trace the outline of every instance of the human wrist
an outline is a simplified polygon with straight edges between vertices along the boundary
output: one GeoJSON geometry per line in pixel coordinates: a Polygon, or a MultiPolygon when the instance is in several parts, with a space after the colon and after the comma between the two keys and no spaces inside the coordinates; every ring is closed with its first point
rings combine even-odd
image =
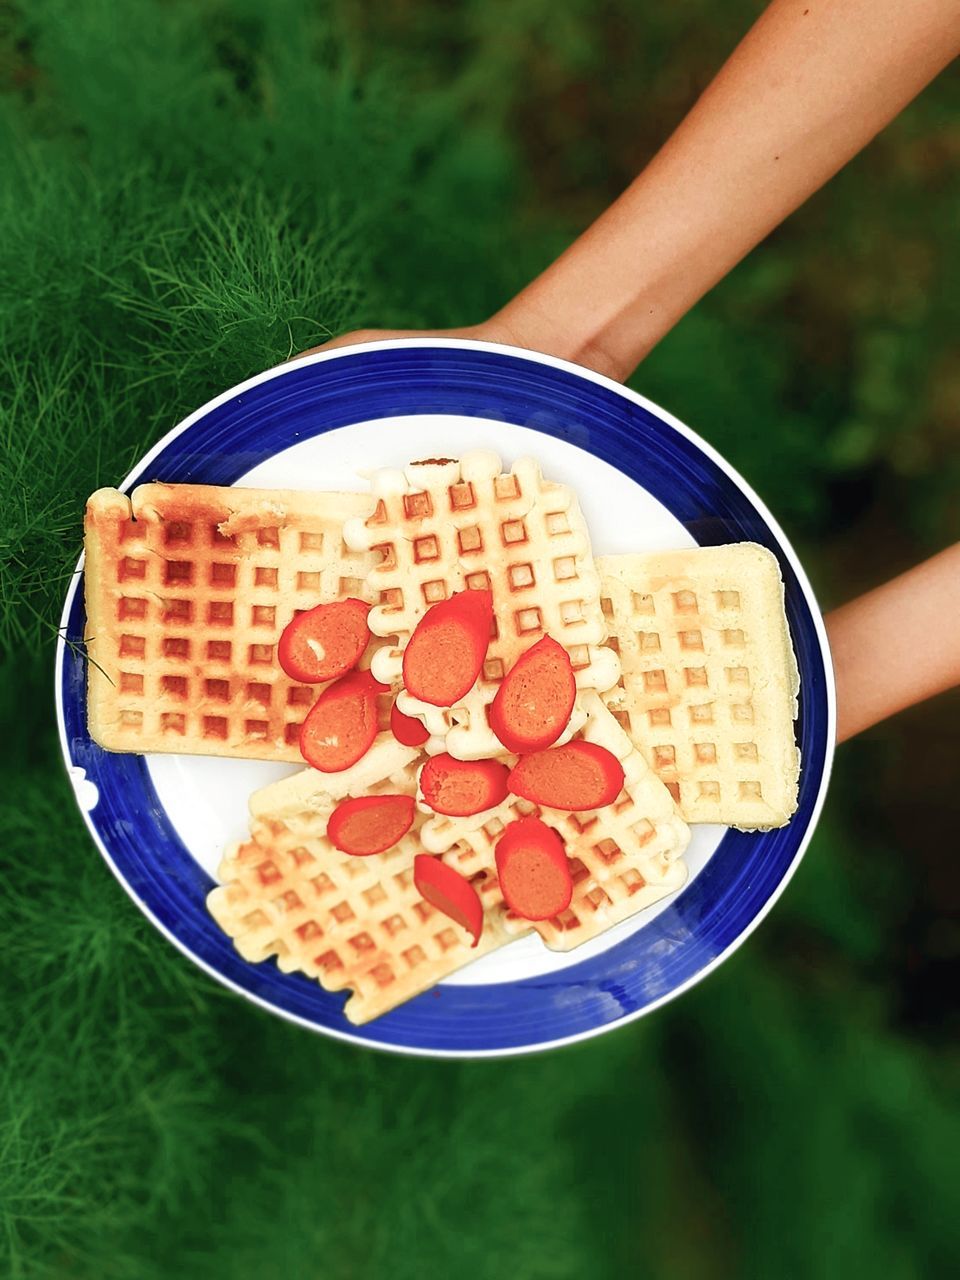
{"type": "Polygon", "coordinates": [[[620,382],[629,375],[633,366],[605,344],[604,335],[584,324],[578,306],[561,299],[556,306],[548,307],[532,294],[546,282],[541,278],[508,303],[481,327],[489,340],[537,351],[579,364],[620,382]]]}

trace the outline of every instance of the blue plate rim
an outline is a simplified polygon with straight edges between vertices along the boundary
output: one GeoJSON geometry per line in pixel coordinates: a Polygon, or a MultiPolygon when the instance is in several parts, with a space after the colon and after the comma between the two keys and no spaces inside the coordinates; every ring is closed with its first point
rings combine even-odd
{"type": "Polygon", "coordinates": [[[259,373],[210,399],[165,433],[135,464],[117,487],[125,489],[177,438],[212,411],[253,388],[301,368],[366,352],[407,347],[449,348],[502,354],[552,367],[605,388],[629,400],[661,420],[702,452],[746,497],[776,539],[793,572],[806,603],[823,662],[826,736],[817,794],[793,858],[770,895],[734,939],[709,962],[676,987],[612,1022],[533,1044],[488,1048],[438,1048],[367,1040],[351,1032],[324,1025],[280,1007],[238,984],[199,956],[161,921],[125,878],[93,823],[92,812],[81,800],[78,773],[71,756],[66,728],[62,677],[69,617],[83,577],[84,555],[80,555],[63,606],[54,663],[56,716],[64,763],[82,815],[92,839],[116,879],[149,922],[189,960],[223,986],[275,1016],[318,1033],[359,1047],[412,1057],[463,1059],[513,1057],[537,1053],[587,1040],[630,1024],[690,990],[728,959],[761,924],[792,880],[817,826],[828,789],[836,743],[836,690],[830,647],[820,607],[799,558],[778,522],[752,487],[718,451],[680,419],[640,393],[601,374],[558,357],[513,346],[470,339],[419,337],[374,340],[298,357],[259,373]]]}

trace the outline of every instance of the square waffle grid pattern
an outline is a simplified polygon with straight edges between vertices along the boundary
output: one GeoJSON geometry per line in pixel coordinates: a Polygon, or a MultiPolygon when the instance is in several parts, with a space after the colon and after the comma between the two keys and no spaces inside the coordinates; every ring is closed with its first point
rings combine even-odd
{"type": "MultiPolygon", "coordinates": [[[[494,603],[494,629],[483,670],[473,689],[453,708],[436,708],[401,692],[398,705],[405,713],[420,717],[432,735],[430,750],[445,749],[460,759],[483,758],[504,752],[488,723],[488,709],[507,670],[522,652],[547,633],[568,650],[581,689],[605,690],[615,683],[619,669],[614,652],[601,646],[607,632],[600,604],[600,584],[591,553],[588,531],[575,496],[567,486],[544,481],[534,460],[522,459],[506,474],[497,455],[474,451],[461,459],[412,464],[405,471],[383,470],[374,474],[371,486],[378,505],[370,519],[349,520],[343,533],[347,544],[362,551],[375,550],[381,558],[366,580],[376,602],[370,614],[370,627],[378,636],[398,638],[377,653],[371,666],[375,677],[390,685],[401,681],[402,650],[425,610],[459,590],[490,588],[494,603]]],[[[569,734],[582,723],[582,714],[575,711],[569,734]]]]}
{"type": "Polygon", "coordinates": [[[604,557],[597,561],[603,581],[603,607],[622,668],[621,680],[604,698],[659,776],[671,790],[687,822],[718,822],[744,829],[770,828],[786,824],[797,803],[799,756],[794,736],[799,677],[784,610],[784,588],[775,556],[755,543],[604,557]]]}
{"type": "MultiPolygon", "coordinates": [[[[512,938],[503,928],[502,913],[487,914],[479,946],[472,949],[467,932],[421,898],[413,883],[413,858],[421,850],[417,823],[395,847],[382,854],[355,858],[336,850],[326,838],[327,818],[345,795],[414,794],[417,753],[383,734],[360,763],[342,774],[326,777],[309,770],[264,789],[251,798],[252,838],[228,852],[220,867],[221,884],[208,895],[208,909],[247,961],[260,962],[274,955],[282,972],[302,972],[330,991],[352,990],[344,1013],[356,1025],[382,1014],[512,938]]],[[[478,889],[491,878],[481,871],[476,877],[478,889]]]]}
{"type": "Polygon", "coordinates": [[[625,776],[624,790],[613,804],[581,815],[540,807],[514,796],[496,808],[466,819],[435,815],[422,827],[423,848],[444,854],[445,861],[468,878],[487,872],[487,892],[492,895],[496,881],[495,847],[506,826],[518,818],[537,815],[559,832],[567,847],[574,885],[570,906],[558,918],[529,922],[507,911],[505,927],[526,932],[532,927],[551,950],[567,951],[597,936],[682,886],[688,873],[682,856],[691,836],[688,827],[677,814],[671,794],[658,779],[595,692],[582,694],[587,717],[582,737],[608,749],[621,761],[625,776]]]}
{"type": "Polygon", "coordinates": [[[137,488],[131,498],[110,489],[96,491],[87,504],[85,527],[89,727],[94,740],[113,751],[190,753],[299,762],[299,727],[322,686],[296,684],[282,672],[275,653],[279,635],[295,613],[344,596],[364,597],[364,585],[373,557],[344,547],[341,536],[344,520],[370,512],[370,496],[347,493],[307,493],[204,486],[151,484],[137,488]]]}

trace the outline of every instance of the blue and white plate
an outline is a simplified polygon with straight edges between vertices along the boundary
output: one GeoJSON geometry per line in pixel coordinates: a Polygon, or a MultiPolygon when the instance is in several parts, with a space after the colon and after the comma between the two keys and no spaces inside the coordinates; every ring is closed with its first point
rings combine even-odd
{"type": "Polygon", "coordinates": [[[262,374],[212,400],[169,433],[132,471],[121,488],[151,481],[323,489],[365,488],[364,472],[477,448],[492,448],[508,462],[533,454],[549,477],[573,485],[582,504],[597,554],[754,540],[777,554],[786,586],[787,612],[802,679],[797,733],[803,761],[798,810],[786,828],[750,835],[718,827],[696,826],[687,858],[691,874],[683,890],[572,953],[551,953],[532,935],[484,957],[434,989],[360,1029],[343,1018],[343,1000],[302,975],[281,975],[272,960],[256,966],[243,961],[206,912],[205,901],[224,845],[246,836],[246,801],[252,790],[292,771],[290,766],[180,756],[107,754],[91,741],[86,728],[82,581],[78,573],[66,599],[57,662],[58,711],[64,754],[87,825],[105,859],[138,906],[173,943],[223,984],[279,1015],[335,1037],[399,1052],[439,1056],[494,1056],[551,1047],[597,1035],[646,1014],[708,974],[755,928],[789,881],[810,838],[826,790],[835,732],[834,686],[824,626],[808,581],[782,531],[746,483],[710,446],[655,404],[613,382],[554,358],[478,342],[420,339],[374,343],[308,357],[262,374]]]}

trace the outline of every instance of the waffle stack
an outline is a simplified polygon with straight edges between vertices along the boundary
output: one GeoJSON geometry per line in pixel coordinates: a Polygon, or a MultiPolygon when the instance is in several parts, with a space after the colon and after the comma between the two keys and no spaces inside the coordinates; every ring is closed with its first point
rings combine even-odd
{"type": "Polygon", "coordinates": [[[690,823],[718,822],[744,829],[771,828],[787,823],[797,804],[799,756],[794,737],[799,676],[784,613],[784,588],[775,556],[758,544],[741,544],[599,558],[604,612],[621,665],[621,676],[603,697],[677,801],[680,813],[690,823]]]}
{"type": "Polygon", "coordinates": [[[338,802],[348,795],[415,794],[417,751],[383,734],[359,763],[340,774],[325,775],[308,770],[265,788],[251,797],[252,839],[229,850],[218,870],[222,883],[208,895],[209,910],[245,959],[255,963],[275,956],[281,972],[303,972],[331,991],[351,990],[344,1013],[356,1025],[378,1016],[511,939],[497,901],[496,883],[483,868],[471,877],[486,904],[493,897],[478,948],[471,948],[468,933],[422,899],[413,882],[413,858],[421,850],[420,819],[401,841],[385,853],[360,858],[342,854],[326,838],[327,820],[338,802]]]}
{"type": "Polygon", "coordinates": [[[345,596],[363,598],[373,556],[346,548],[341,535],[345,520],[369,513],[370,497],[353,493],[308,493],[185,485],[150,484],[138,487],[130,498],[111,488],[99,490],[88,500],[85,527],[85,589],[88,635],[88,712],[91,737],[110,751],[173,752],[299,762],[298,731],[319,687],[299,684],[286,677],[276,661],[276,645],[283,628],[296,612],[345,596]]]}
{"type": "Polygon", "coordinates": [[[374,473],[371,496],[145,484],[131,496],[101,489],[87,503],[86,544],[90,731],[108,750],[185,752],[299,763],[299,727],[322,686],[298,684],[283,673],[275,657],[279,635],[296,612],[350,596],[370,601],[371,670],[384,685],[399,688],[404,646],[428,607],[462,589],[485,588],[493,593],[494,627],[483,670],[473,689],[452,708],[436,708],[400,690],[398,707],[422,720],[431,735],[425,749],[467,759],[509,758],[489,725],[488,711],[506,671],[543,634],[565,646],[576,674],[578,700],[561,742],[579,735],[613,753],[624,767],[624,788],[612,805],[580,814],[543,808],[516,797],[474,817],[451,818],[420,809],[412,829],[389,851],[366,857],[343,855],[326,838],[328,819],[344,797],[416,793],[423,753],[383,732],[359,763],[337,774],[304,771],[253,794],[251,838],[227,851],[208,903],[215,919],[252,963],[275,957],[281,971],[305,973],[331,991],[350,990],[345,1015],[356,1024],[378,1016],[511,939],[535,931],[551,950],[569,951],[682,887],[690,822],[719,822],[748,829],[782,825],[796,807],[799,759],[793,735],[798,677],[783,608],[783,586],[775,557],[755,544],[593,558],[585,522],[571,489],[545,480],[529,458],[505,472],[494,454],[479,452],[374,473]],[[500,892],[494,853],[507,824],[533,814],[558,831],[567,848],[574,887],[570,907],[553,920],[531,922],[509,911],[500,892]],[[473,884],[485,908],[479,948],[462,928],[422,899],[413,882],[413,857],[424,850],[441,858],[473,884]]]}
{"type": "MultiPolygon", "coordinates": [[[[371,482],[377,506],[371,517],[350,519],[344,529],[344,541],[358,553],[379,552],[380,559],[365,579],[376,602],[368,621],[374,634],[395,640],[378,651],[371,666],[375,677],[390,685],[400,682],[403,647],[428,607],[463,589],[491,589],[494,606],[494,629],[481,675],[473,689],[452,708],[437,708],[400,693],[400,709],[421,719],[433,736],[432,749],[443,749],[462,760],[486,758],[503,752],[486,716],[504,674],[522,652],[547,633],[568,650],[580,689],[604,691],[614,685],[619,669],[614,651],[601,645],[608,633],[600,605],[600,581],[593,561],[587,528],[574,494],[568,487],[544,480],[535,461],[523,458],[507,473],[494,453],[474,452],[460,459],[415,463],[403,470],[379,470],[371,482]]],[[[578,710],[567,731],[571,735],[584,721],[578,710]]]]}

